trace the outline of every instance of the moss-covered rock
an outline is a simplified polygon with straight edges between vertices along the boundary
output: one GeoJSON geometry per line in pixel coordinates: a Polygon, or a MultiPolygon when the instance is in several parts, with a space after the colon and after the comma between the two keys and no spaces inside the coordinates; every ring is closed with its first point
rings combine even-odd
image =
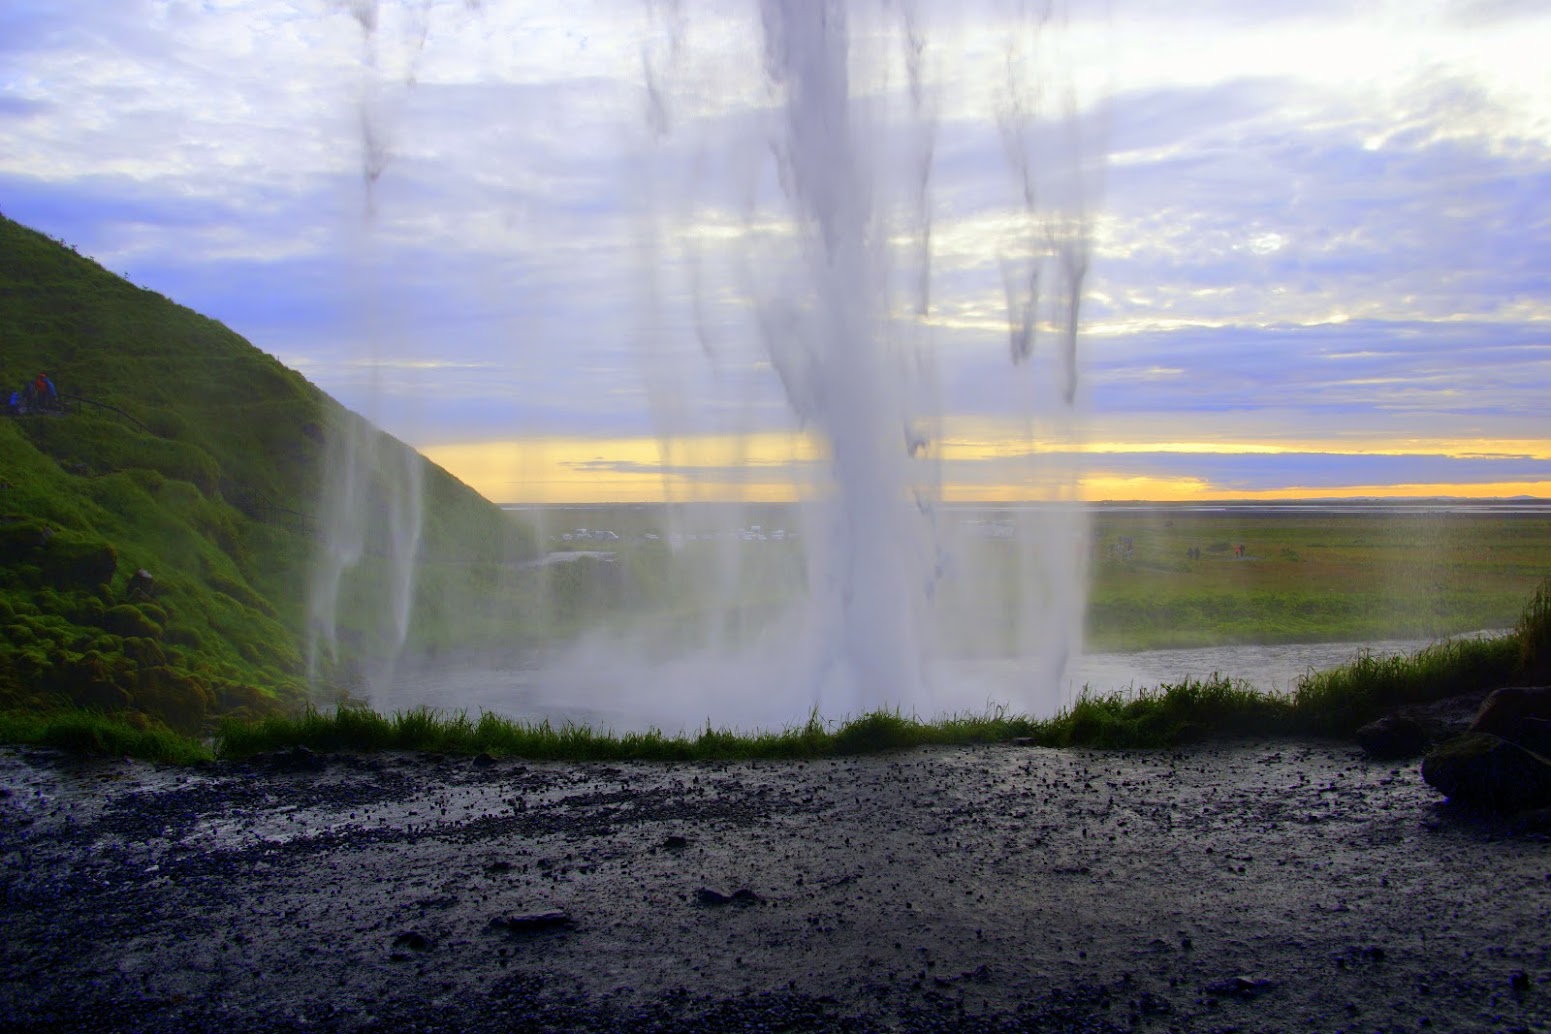
{"type": "Polygon", "coordinates": [[[1491,812],[1508,813],[1551,805],[1551,760],[1497,736],[1485,733],[1468,733],[1436,747],[1423,761],[1422,772],[1424,780],[1454,801],[1491,812]]]}
{"type": "Polygon", "coordinates": [[[163,629],[153,621],[138,607],[132,604],[120,604],[107,609],[104,615],[103,627],[112,632],[125,637],[161,638],[163,629]]]}
{"type": "Polygon", "coordinates": [[[54,536],[43,550],[39,566],[45,578],[53,585],[64,587],[93,587],[111,581],[116,570],[118,561],[116,550],[105,541],[82,536],[73,536],[62,533],[54,536]]]}
{"type": "Polygon", "coordinates": [[[136,688],[132,694],[132,703],[135,708],[161,721],[175,731],[190,735],[197,734],[204,728],[212,700],[211,695],[200,681],[170,667],[162,666],[140,669],[136,688]]]}
{"type": "Polygon", "coordinates": [[[167,665],[167,658],[160,644],[154,639],[142,637],[126,637],[123,642],[123,654],[137,665],[143,667],[161,667],[167,665]]]}

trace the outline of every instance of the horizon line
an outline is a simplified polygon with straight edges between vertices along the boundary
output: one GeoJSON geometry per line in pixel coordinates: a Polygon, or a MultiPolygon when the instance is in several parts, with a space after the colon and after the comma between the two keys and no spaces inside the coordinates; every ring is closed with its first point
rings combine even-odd
{"type": "MultiPolygon", "coordinates": [[[[1483,496],[1451,495],[1371,496],[1323,496],[1260,498],[1249,496],[1204,497],[1195,499],[1016,500],[940,500],[940,505],[956,508],[1017,507],[1121,507],[1154,506],[1162,507],[1231,506],[1359,505],[1387,504],[1400,505],[1430,503],[1479,506],[1513,504],[1551,506],[1551,496],[1483,496]]],[[[661,500],[621,499],[617,500],[529,501],[495,502],[496,506],[505,509],[646,507],[684,506],[799,506],[808,501],[799,499],[727,499],[661,500]]]]}

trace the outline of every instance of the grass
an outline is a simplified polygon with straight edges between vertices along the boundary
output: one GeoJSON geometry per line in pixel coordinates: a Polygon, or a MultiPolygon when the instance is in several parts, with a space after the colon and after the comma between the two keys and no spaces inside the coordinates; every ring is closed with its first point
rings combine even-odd
{"type": "Polygon", "coordinates": [[[1547,575],[1545,548],[1551,511],[1506,514],[1463,506],[1421,514],[1400,508],[1331,509],[1304,513],[1249,507],[1217,512],[1105,512],[1095,520],[1086,639],[1091,648],[1128,650],[1248,642],[1370,641],[1383,638],[1435,638],[1513,625],[1527,597],[1547,575]],[[1245,546],[1245,558],[1234,557],[1236,545],[1245,546]]]}
{"type": "MultiPolygon", "coordinates": [[[[893,711],[873,712],[832,727],[814,713],[805,724],[774,732],[740,733],[707,727],[696,735],[669,736],[658,730],[617,735],[581,725],[521,722],[483,711],[476,720],[463,711],[447,713],[421,708],[384,715],[362,706],[341,706],[328,711],[308,707],[295,714],[224,720],[215,739],[214,756],[236,759],[299,746],[322,752],[410,751],[568,761],[690,761],[824,758],[930,745],[961,745],[1020,741],[1042,746],[1156,750],[1204,740],[1307,735],[1344,737],[1393,707],[1543,678],[1551,655],[1551,579],[1537,588],[1510,636],[1446,641],[1407,657],[1360,656],[1348,666],[1305,676],[1290,694],[1265,694],[1231,678],[1190,679],[1134,693],[1085,694],[1054,717],[1036,719],[995,710],[982,715],[959,715],[928,722],[893,711]]],[[[48,714],[0,712],[0,741],[49,745],[86,753],[123,754],[177,763],[209,759],[212,748],[129,713],[111,715],[77,710],[48,714]]]]}
{"type": "Polygon", "coordinates": [[[1032,722],[995,715],[982,718],[959,717],[928,724],[892,711],[874,712],[831,729],[815,714],[804,724],[773,732],[740,733],[708,726],[695,735],[667,735],[658,730],[617,735],[574,724],[526,723],[483,712],[476,721],[463,712],[443,713],[421,708],[383,715],[366,708],[347,705],[327,712],[311,709],[292,717],[274,716],[255,722],[234,721],[223,725],[218,738],[222,757],[243,757],[300,745],[319,751],[400,750],[471,755],[482,753],[542,760],[593,761],[685,761],[795,759],[867,754],[901,747],[1005,741],[1034,727],[1032,722]]]}
{"type": "Polygon", "coordinates": [[[0,742],[48,746],[78,754],[134,757],[164,763],[184,765],[213,760],[215,755],[211,747],[196,739],[180,734],[131,712],[109,715],[96,711],[76,709],[46,713],[15,710],[0,712],[0,742]]]}
{"type": "MultiPolygon", "coordinates": [[[[6,342],[0,357],[0,399],[46,369],[65,399],[90,399],[57,412],[0,418],[0,708],[49,712],[67,709],[134,711],[191,736],[207,732],[217,717],[294,709],[309,697],[305,609],[321,518],[320,486],[328,443],[349,432],[372,444],[385,469],[403,468],[406,446],[370,429],[302,377],[218,323],[127,281],[43,235],[0,216],[0,322],[6,342]],[[155,576],[151,592],[135,594],[129,582],[139,568],[155,576]]],[[[529,547],[515,522],[445,472],[425,465],[426,521],[422,548],[428,591],[416,600],[415,626],[442,637],[456,612],[474,610],[490,593],[477,588],[449,595],[444,569],[505,560],[529,547]]],[[[380,507],[365,507],[378,518],[365,534],[366,558],[342,588],[346,600],[367,602],[347,611],[340,628],[345,655],[324,673],[327,691],[351,688],[357,655],[369,653],[382,633],[367,617],[386,595],[383,556],[390,533],[380,507]]],[[[386,473],[377,471],[364,491],[380,499],[386,473]]]]}

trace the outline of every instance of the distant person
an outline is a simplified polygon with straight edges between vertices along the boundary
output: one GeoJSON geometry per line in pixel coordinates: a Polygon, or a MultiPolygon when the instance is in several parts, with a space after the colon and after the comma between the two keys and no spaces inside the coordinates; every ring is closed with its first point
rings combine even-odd
{"type": "Polygon", "coordinates": [[[57,392],[53,383],[45,372],[40,372],[35,379],[32,386],[35,403],[39,408],[56,408],[58,400],[57,392]]]}

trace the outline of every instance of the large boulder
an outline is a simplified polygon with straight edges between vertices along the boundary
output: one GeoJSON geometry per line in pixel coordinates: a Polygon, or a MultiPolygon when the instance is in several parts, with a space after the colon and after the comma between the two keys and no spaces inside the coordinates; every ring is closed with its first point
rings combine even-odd
{"type": "Polygon", "coordinates": [[[1538,731],[1529,727],[1528,722],[1544,723],[1551,720],[1551,686],[1531,686],[1527,687],[1508,687],[1495,690],[1486,697],[1476,714],[1469,731],[1494,735],[1513,742],[1519,742],[1523,733],[1538,731]]]}
{"type": "Polygon", "coordinates": [[[1510,813],[1551,806],[1551,760],[1499,736],[1481,732],[1472,732],[1447,742],[1434,749],[1423,761],[1422,774],[1425,781],[1453,800],[1471,807],[1498,813],[1510,813]]]}

